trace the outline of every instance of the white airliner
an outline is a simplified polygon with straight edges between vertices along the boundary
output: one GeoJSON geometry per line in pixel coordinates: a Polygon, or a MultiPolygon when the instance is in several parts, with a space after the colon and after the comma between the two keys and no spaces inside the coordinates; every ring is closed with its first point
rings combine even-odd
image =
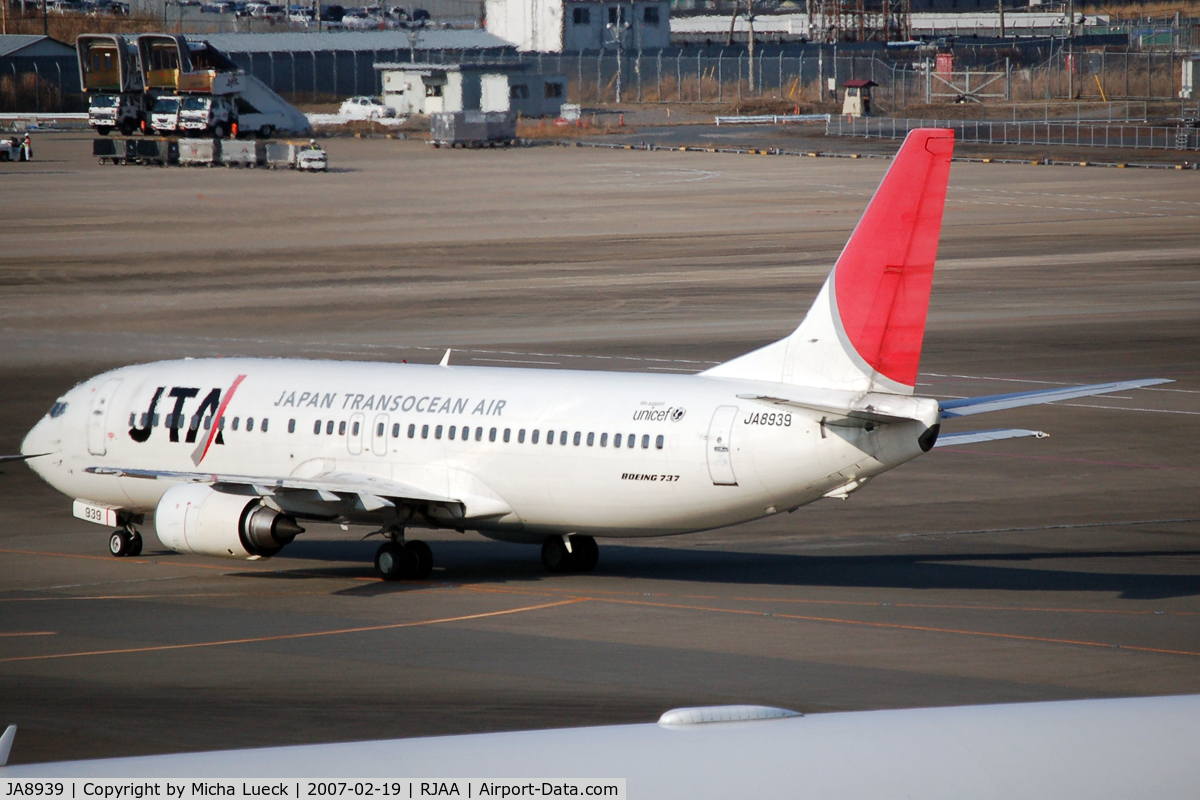
{"type": "Polygon", "coordinates": [[[929,128],[910,133],[803,322],[789,337],[694,376],[466,367],[430,365],[267,359],[190,359],[126,367],[99,375],[67,392],[25,438],[21,457],[50,484],[75,501],[76,516],[118,529],[109,537],[112,555],[136,555],[143,545],[137,527],[152,510],[157,536],[166,547],[181,552],[235,558],[271,557],[302,531],[299,519],[371,526],[386,538],[374,560],[384,579],[427,577],[433,564],[429,545],[405,537],[411,527],[470,529],[497,540],[540,545],[549,571],[592,569],[599,555],[593,536],[632,537],[677,534],[731,525],[794,509],[824,497],[845,497],[872,478],[941,445],[1043,434],[1017,429],[938,435],[945,419],[1168,382],[1140,380],[941,402],[914,393],[953,146],[953,132],[929,128]]]}

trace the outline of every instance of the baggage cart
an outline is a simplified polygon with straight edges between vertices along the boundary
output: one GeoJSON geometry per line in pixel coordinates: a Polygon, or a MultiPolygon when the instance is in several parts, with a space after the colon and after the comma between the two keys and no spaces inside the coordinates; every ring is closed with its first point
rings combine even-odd
{"type": "Polygon", "coordinates": [[[265,149],[265,143],[257,140],[247,140],[227,139],[221,141],[220,162],[227,166],[255,167],[266,164],[265,149]]]}
{"type": "Polygon", "coordinates": [[[431,115],[431,138],[434,146],[469,147],[477,147],[516,144],[516,117],[507,112],[486,112],[469,110],[457,112],[438,112],[431,115]]]}
{"type": "Polygon", "coordinates": [[[221,141],[217,139],[201,138],[179,139],[179,164],[210,167],[220,162],[221,146],[221,141]]]}

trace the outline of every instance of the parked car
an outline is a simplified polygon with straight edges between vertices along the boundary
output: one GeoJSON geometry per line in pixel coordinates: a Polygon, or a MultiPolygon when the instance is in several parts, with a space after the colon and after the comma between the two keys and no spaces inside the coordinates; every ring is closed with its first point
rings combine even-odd
{"type": "Polygon", "coordinates": [[[336,4],[322,5],[320,15],[322,22],[340,22],[347,11],[343,6],[336,4]]]}
{"type": "Polygon", "coordinates": [[[339,115],[345,118],[355,120],[369,120],[394,117],[395,113],[394,109],[384,105],[376,97],[366,96],[357,96],[346,100],[339,109],[339,115]]]}

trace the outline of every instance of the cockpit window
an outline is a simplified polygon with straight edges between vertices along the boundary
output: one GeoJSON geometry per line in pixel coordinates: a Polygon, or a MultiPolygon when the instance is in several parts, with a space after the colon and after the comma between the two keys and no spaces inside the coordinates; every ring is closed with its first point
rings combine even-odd
{"type": "Polygon", "coordinates": [[[68,405],[66,402],[56,402],[49,411],[49,416],[52,418],[56,418],[62,416],[67,409],[68,405]]]}

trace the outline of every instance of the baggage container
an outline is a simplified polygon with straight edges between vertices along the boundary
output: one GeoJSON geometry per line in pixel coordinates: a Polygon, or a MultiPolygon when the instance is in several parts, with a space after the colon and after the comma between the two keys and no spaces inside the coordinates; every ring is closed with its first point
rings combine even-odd
{"type": "Polygon", "coordinates": [[[498,144],[512,144],[516,142],[516,118],[508,112],[486,112],[469,110],[458,112],[438,112],[431,115],[431,135],[434,146],[494,146],[498,144]]]}
{"type": "Polygon", "coordinates": [[[289,142],[272,141],[266,144],[265,163],[273,169],[282,168],[290,169],[296,165],[296,157],[299,146],[289,142]]]}
{"type": "Polygon", "coordinates": [[[220,162],[227,166],[234,166],[255,167],[266,163],[265,150],[265,143],[257,140],[244,140],[229,139],[221,141],[220,162]]]}
{"type": "Polygon", "coordinates": [[[220,161],[221,145],[220,140],[203,138],[179,139],[179,163],[186,165],[203,166],[212,166],[220,161]]]}
{"type": "Polygon", "coordinates": [[[179,159],[179,149],[177,140],[164,138],[132,138],[125,140],[134,144],[134,157],[130,159],[140,164],[156,164],[162,166],[177,164],[179,159]]]}
{"type": "Polygon", "coordinates": [[[124,157],[124,145],[122,140],[106,138],[93,139],[93,155],[99,158],[99,163],[103,164],[112,161],[114,164],[118,160],[124,157]]]}

